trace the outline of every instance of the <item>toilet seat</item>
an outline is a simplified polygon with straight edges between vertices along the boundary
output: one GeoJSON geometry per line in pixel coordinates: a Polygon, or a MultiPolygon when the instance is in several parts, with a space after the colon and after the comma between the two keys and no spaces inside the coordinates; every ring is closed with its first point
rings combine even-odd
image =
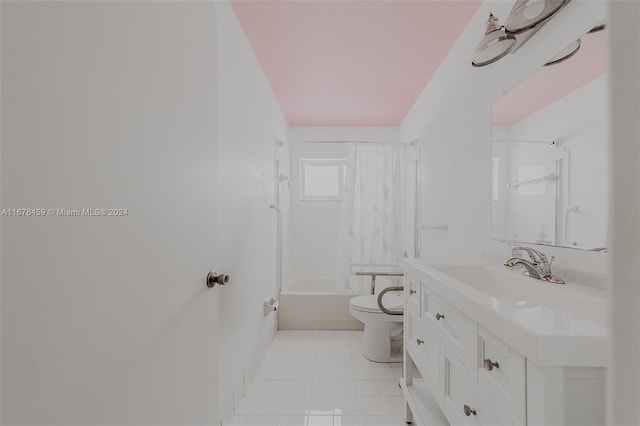
{"type": "MultiPolygon", "coordinates": [[[[379,308],[377,303],[378,295],[376,294],[370,295],[358,296],[350,299],[350,304],[353,309],[361,312],[374,313],[385,315],[379,308]]],[[[402,292],[390,292],[383,296],[383,302],[386,309],[393,310],[400,310],[404,308],[404,296],[402,292]]]]}

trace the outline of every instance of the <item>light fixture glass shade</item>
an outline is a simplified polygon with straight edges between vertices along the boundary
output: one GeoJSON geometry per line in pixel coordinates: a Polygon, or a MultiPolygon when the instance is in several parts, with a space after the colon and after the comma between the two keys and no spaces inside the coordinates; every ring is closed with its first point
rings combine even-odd
{"type": "Polygon", "coordinates": [[[499,26],[498,19],[490,12],[484,37],[478,45],[472,59],[472,65],[478,67],[487,65],[497,61],[512,51],[516,44],[516,40],[514,36],[506,33],[503,28],[499,26]]]}
{"type": "Polygon", "coordinates": [[[564,61],[568,59],[577,53],[581,46],[581,40],[579,39],[572,43],[548,61],[545,65],[546,66],[557,64],[564,61]]]}
{"type": "Polygon", "coordinates": [[[506,20],[505,27],[505,32],[513,34],[517,34],[532,28],[549,18],[561,8],[565,4],[567,0],[517,0],[506,20]]]}

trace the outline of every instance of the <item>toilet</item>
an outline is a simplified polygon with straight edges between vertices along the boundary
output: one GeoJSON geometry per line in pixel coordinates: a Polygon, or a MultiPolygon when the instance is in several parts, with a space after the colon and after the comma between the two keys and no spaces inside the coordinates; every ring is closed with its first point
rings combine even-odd
{"type": "MultiPolygon", "coordinates": [[[[350,299],[350,314],[364,324],[363,344],[361,353],[366,358],[375,362],[402,362],[403,315],[389,315],[382,312],[377,305],[378,294],[354,297],[350,299]]],[[[404,306],[404,296],[402,292],[389,292],[383,298],[384,307],[390,310],[401,310],[404,306]]]]}

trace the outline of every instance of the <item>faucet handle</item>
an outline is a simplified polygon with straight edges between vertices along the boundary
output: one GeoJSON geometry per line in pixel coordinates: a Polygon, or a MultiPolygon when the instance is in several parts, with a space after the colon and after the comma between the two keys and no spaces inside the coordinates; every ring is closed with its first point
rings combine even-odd
{"type": "Polygon", "coordinates": [[[548,261],[546,255],[539,251],[529,247],[521,246],[513,246],[512,253],[513,257],[523,258],[522,256],[522,252],[526,252],[532,262],[536,264],[541,263],[545,263],[548,261]]]}

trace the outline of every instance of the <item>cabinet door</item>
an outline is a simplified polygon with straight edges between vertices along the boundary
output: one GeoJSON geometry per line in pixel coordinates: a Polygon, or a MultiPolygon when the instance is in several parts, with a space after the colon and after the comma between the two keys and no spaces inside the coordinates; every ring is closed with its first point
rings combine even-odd
{"type": "Polygon", "coordinates": [[[525,424],[526,420],[525,369],[525,358],[496,336],[482,327],[478,327],[478,373],[477,377],[480,394],[491,408],[497,414],[505,421],[515,424],[525,424]]]}
{"type": "Polygon", "coordinates": [[[407,345],[406,349],[413,360],[421,375],[431,391],[438,401],[441,402],[443,397],[442,384],[442,377],[440,365],[440,348],[441,344],[440,340],[437,336],[429,327],[425,326],[419,318],[413,313],[409,312],[406,319],[406,325],[405,332],[407,336],[407,345]]]}
{"type": "Polygon", "coordinates": [[[405,305],[407,310],[413,309],[420,315],[421,306],[420,299],[421,295],[420,286],[420,281],[415,277],[411,275],[407,274],[405,277],[405,281],[404,285],[405,287],[406,303],[405,305]]]}
{"type": "Polygon", "coordinates": [[[477,426],[481,425],[490,426],[496,426],[510,424],[494,414],[494,413],[477,392],[475,384],[469,381],[465,373],[465,368],[457,358],[445,348],[443,367],[445,380],[444,385],[444,411],[451,423],[455,425],[470,425],[477,426]]]}

